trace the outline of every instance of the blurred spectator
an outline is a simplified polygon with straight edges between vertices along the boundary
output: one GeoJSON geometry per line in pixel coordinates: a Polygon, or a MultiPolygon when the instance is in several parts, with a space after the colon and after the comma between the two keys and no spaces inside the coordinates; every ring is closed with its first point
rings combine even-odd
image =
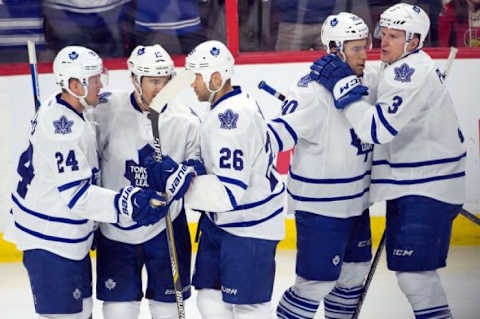
{"type": "Polygon", "coordinates": [[[189,52],[198,44],[206,40],[205,34],[201,24],[199,13],[199,0],[163,0],[159,1],[147,0],[137,0],[136,5],[135,24],[137,44],[148,45],[159,44],[172,54],[184,54],[189,52]]]}
{"type": "Polygon", "coordinates": [[[41,8],[41,0],[0,0],[0,62],[28,62],[28,57],[26,45],[27,40],[33,40],[37,45],[37,49],[41,49],[45,48],[45,40],[43,27],[44,23],[41,8]]]}
{"type": "Polygon", "coordinates": [[[53,50],[53,56],[62,48],[69,45],[78,45],[85,46],[93,50],[103,57],[120,57],[125,55],[124,49],[124,37],[121,31],[126,9],[130,4],[131,0],[43,0],[43,10],[46,21],[46,35],[47,45],[49,49],[53,50]]]}
{"type": "Polygon", "coordinates": [[[303,50],[307,50],[311,49],[318,50],[323,48],[321,37],[321,27],[326,17],[333,13],[336,0],[275,0],[274,4],[279,13],[279,22],[278,37],[276,45],[276,50],[280,51],[303,50]]]}
{"type": "Polygon", "coordinates": [[[439,30],[440,46],[446,46],[469,47],[480,47],[480,0],[453,0],[445,5],[439,17],[439,30]]]}

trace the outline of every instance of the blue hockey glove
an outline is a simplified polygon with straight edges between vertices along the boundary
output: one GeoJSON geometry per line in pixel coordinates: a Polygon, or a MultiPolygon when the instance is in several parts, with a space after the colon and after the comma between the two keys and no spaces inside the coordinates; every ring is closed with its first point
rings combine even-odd
{"type": "Polygon", "coordinates": [[[157,194],[154,190],[148,189],[144,190],[140,188],[131,186],[126,187],[121,189],[119,193],[115,197],[114,203],[119,214],[125,215],[140,225],[149,225],[157,222],[167,214],[169,207],[166,198],[157,194]]]}
{"type": "Polygon", "coordinates": [[[328,54],[317,60],[310,67],[311,70],[310,77],[322,85],[330,91],[334,99],[335,108],[342,109],[351,103],[361,99],[363,95],[368,95],[368,88],[362,85],[360,80],[354,73],[348,64],[342,61],[339,57],[334,54],[328,54]]]}
{"type": "Polygon", "coordinates": [[[182,162],[186,165],[193,168],[195,170],[195,174],[198,176],[207,174],[206,169],[201,159],[189,159],[189,160],[182,162]]]}
{"type": "Polygon", "coordinates": [[[146,159],[147,181],[150,187],[162,193],[167,193],[169,199],[176,200],[182,198],[186,192],[195,174],[195,169],[182,163],[180,165],[168,156],[164,156],[161,162],[156,162],[152,159],[146,159]]]}

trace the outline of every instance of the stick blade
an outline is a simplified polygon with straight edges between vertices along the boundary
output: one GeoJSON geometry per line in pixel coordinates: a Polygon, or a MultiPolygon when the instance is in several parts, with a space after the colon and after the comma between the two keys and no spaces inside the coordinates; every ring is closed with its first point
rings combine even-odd
{"type": "Polygon", "coordinates": [[[160,92],[155,96],[151,103],[149,107],[153,110],[160,113],[164,105],[171,101],[185,88],[191,83],[193,82],[194,76],[193,72],[185,70],[174,77],[168,82],[166,86],[162,88],[160,92]]]}

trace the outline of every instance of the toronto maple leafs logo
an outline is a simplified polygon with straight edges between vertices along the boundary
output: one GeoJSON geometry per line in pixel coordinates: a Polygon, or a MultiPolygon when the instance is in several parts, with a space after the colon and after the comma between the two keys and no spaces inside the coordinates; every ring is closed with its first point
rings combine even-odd
{"type": "Polygon", "coordinates": [[[360,139],[358,137],[353,129],[350,129],[351,136],[352,140],[350,145],[351,145],[358,149],[356,155],[365,155],[364,163],[365,162],[366,162],[368,157],[368,153],[372,152],[373,150],[373,144],[366,143],[362,143],[360,139]]]}
{"type": "Polygon", "coordinates": [[[297,82],[297,86],[300,87],[308,87],[309,83],[315,80],[310,76],[310,73],[304,76],[297,82]]]}
{"type": "Polygon", "coordinates": [[[399,67],[395,68],[394,67],[395,76],[394,80],[402,82],[411,82],[411,78],[415,71],[415,69],[408,66],[408,64],[404,63],[399,67]]]}
{"type": "Polygon", "coordinates": [[[105,281],[105,284],[104,282],[106,288],[110,290],[113,290],[116,286],[116,282],[111,278],[109,278],[109,279],[105,281]]]}
{"type": "Polygon", "coordinates": [[[145,48],[143,47],[141,48],[139,48],[137,52],[137,56],[138,54],[139,56],[144,54],[145,52],[145,48]]]}
{"type": "Polygon", "coordinates": [[[336,266],[340,263],[340,259],[341,260],[339,255],[337,255],[332,259],[332,263],[335,267],[336,266]]]}
{"type": "Polygon", "coordinates": [[[237,127],[236,124],[239,117],[239,113],[234,113],[231,109],[227,109],[224,113],[219,113],[218,116],[221,125],[220,128],[227,129],[234,129],[237,127]]]}
{"type": "Polygon", "coordinates": [[[137,187],[148,188],[149,186],[147,179],[146,163],[145,162],[146,158],[153,154],[154,150],[152,146],[147,143],[145,146],[138,150],[138,163],[130,159],[125,162],[125,170],[124,177],[128,179],[132,185],[137,187]]]}
{"type": "Polygon", "coordinates": [[[99,104],[106,103],[108,102],[109,98],[112,94],[111,92],[102,92],[102,93],[98,95],[98,99],[99,103],[98,101],[99,104]]]}
{"type": "Polygon", "coordinates": [[[338,24],[338,22],[337,18],[335,18],[331,20],[330,23],[331,26],[334,27],[338,24]]]}
{"type": "Polygon", "coordinates": [[[69,55],[68,55],[71,60],[76,60],[79,56],[79,54],[75,51],[71,51],[73,52],[69,53],[69,55]]]}
{"type": "Polygon", "coordinates": [[[214,56],[218,56],[220,54],[220,50],[218,48],[214,47],[210,50],[210,53],[214,56]]]}
{"type": "Polygon", "coordinates": [[[75,121],[69,121],[63,114],[58,121],[53,121],[53,123],[55,130],[54,134],[64,134],[62,135],[68,134],[72,132],[71,127],[73,126],[74,122],[75,121]]]}
{"type": "Polygon", "coordinates": [[[421,11],[419,7],[415,5],[411,7],[413,8],[412,9],[418,14],[420,14],[421,11]]]}

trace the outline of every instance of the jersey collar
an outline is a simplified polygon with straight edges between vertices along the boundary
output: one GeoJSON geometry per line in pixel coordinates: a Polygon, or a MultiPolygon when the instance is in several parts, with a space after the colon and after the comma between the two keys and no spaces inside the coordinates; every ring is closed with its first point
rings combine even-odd
{"type": "Polygon", "coordinates": [[[243,92],[241,92],[241,87],[239,86],[233,86],[233,91],[231,91],[227,93],[220,98],[213,104],[211,106],[211,110],[213,110],[218,104],[227,99],[231,97],[239,94],[243,92]]]}
{"type": "Polygon", "coordinates": [[[57,103],[62,105],[66,107],[75,113],[83,120],[85,120],[82,113],[80,113],[72,107],[69,103],[62,99],[61,98],[61,93],[60,93],[56,95],[56,101],[57,103]]]}

